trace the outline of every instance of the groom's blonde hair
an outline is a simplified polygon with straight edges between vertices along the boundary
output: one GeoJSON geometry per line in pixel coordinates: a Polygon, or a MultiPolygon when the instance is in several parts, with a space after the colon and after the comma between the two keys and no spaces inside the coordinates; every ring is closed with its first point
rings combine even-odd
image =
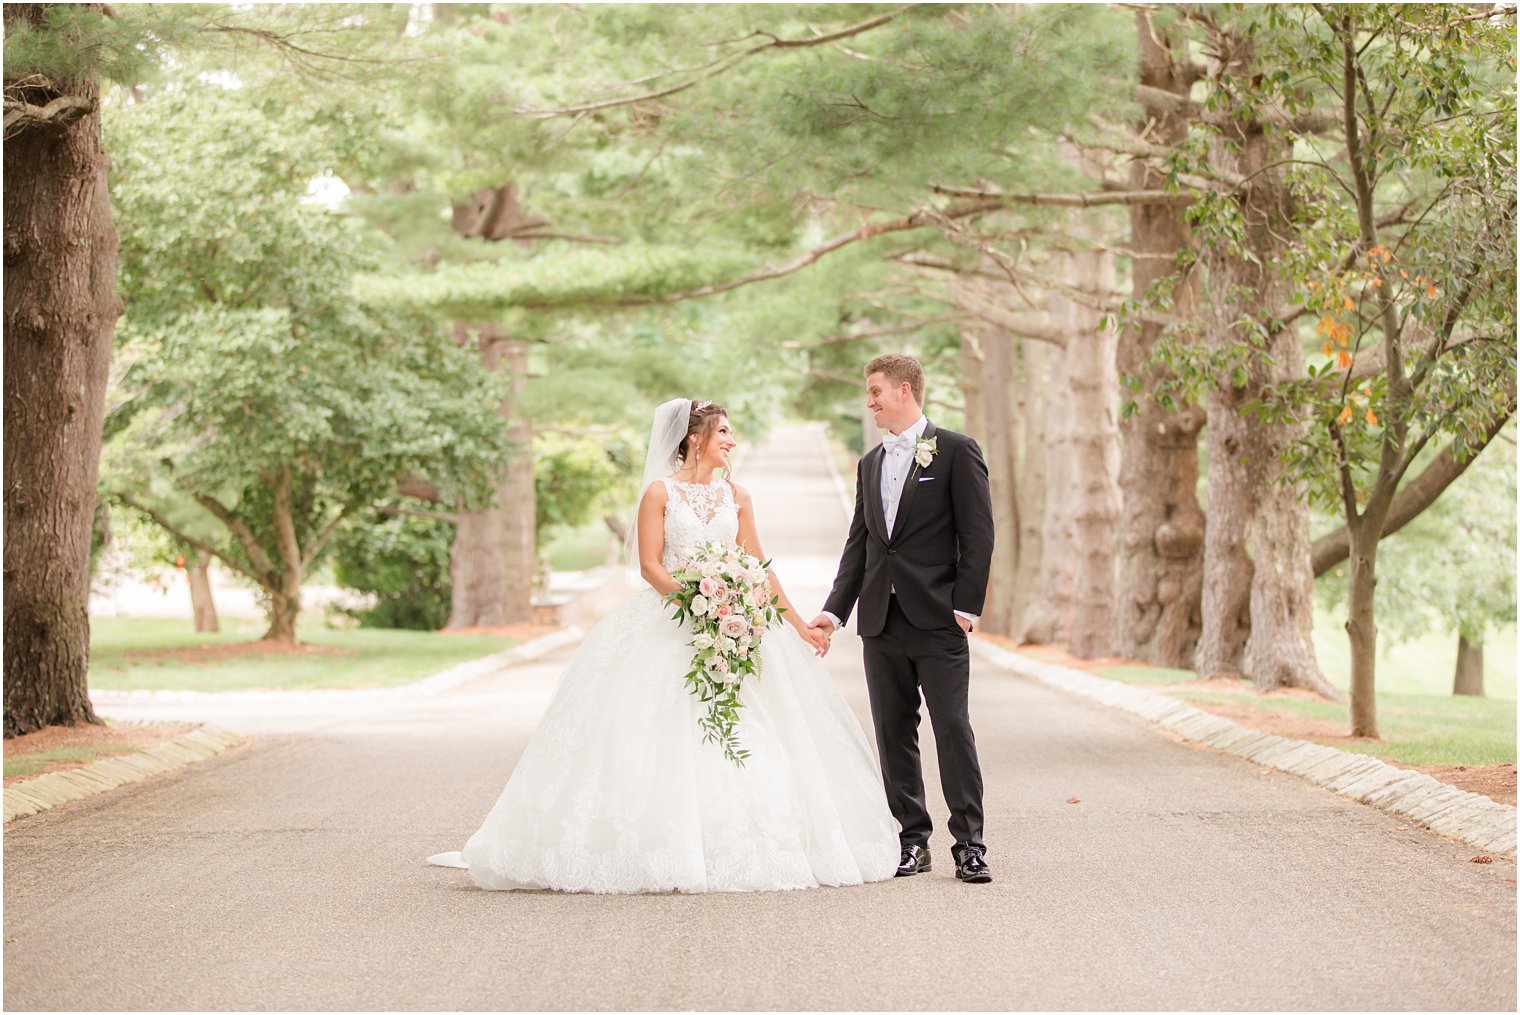
{"type": "Polygon", "coordinates": [[[884,354],[873,359],[865,368],[865,376],[880,372],[894,386],[905,382],[909,384],[915,401],[922,407],[924,401],[925,381],[925,373],[921,364],[915,357],[904,354],[884,354]]]}

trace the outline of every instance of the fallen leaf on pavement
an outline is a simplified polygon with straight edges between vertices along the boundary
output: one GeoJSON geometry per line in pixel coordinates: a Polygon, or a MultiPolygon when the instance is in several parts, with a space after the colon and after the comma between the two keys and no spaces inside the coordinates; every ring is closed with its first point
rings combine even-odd
{"type": "Polygon", "coordinates": [[[1069,804],[1076,804],[1081,802],[1079,798],[1074,796],[1068,798],[1066,802],[1069,804]]]}
{"type": "Polygon", "coordinates": [[[1493,862],[1492,856],[1486,855],[1479,855],[1473,857],[1469,862],[1474,863],[1489,864],[1493,862]]]}

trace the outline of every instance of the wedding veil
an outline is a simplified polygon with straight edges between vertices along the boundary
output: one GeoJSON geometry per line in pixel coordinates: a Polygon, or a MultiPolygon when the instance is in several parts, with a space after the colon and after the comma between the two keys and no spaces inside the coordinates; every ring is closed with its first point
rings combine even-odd
{"type": "MultiPolygon", "coordinates": [[[[678,452],[679,445],[687,435],[691,412],[694,404],[693,399],[677,398],[666,402],[657,407],[654,414],[639,493],[640,504],[644,493],[652,483],[679,470],[681,462],[678,452]]],[[[638,509],[636,504],[625,545],[625,559],[637,566],[638,560],[637,526],[638,509]]]]}

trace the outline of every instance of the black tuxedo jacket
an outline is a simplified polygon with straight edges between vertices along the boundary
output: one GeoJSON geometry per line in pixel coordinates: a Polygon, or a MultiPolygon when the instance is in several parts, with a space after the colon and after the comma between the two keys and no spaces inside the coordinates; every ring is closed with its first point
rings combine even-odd
{"type": "Polygon", "coordinates": [[[900,608],[915,628],[928,629],[958,628],[954,610],[980,615],[985,602],[994,538],[987,465],[976,442],[968,436],[936,427],[929,422],[922,439],[937,438],[938,452],[926,468],[913,463],[900,499],[890,539],[888,535],[880,490],[884,453],[880,446],[863,456],[858,465],[854,515],[835,580],[824,609],[846,622],[858,599],[860,635],[879,636],[885,624],[889,595],[894,587],[900,608]]]}

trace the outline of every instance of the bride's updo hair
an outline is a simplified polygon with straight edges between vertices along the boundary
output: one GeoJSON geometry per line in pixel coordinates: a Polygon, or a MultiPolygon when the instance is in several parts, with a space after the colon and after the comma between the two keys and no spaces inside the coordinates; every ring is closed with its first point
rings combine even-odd
{"type": "Polygon", "coordinates": [[[715,429],[719,420],[727,416],[727,411],[722,405],[712,402],[695,400],[688,421],[687,435],[680,443],[677,450],[678,459],[685,462],[693,437],[698,437],[698,445],[705,444],[707,439],[715,429]]]}

